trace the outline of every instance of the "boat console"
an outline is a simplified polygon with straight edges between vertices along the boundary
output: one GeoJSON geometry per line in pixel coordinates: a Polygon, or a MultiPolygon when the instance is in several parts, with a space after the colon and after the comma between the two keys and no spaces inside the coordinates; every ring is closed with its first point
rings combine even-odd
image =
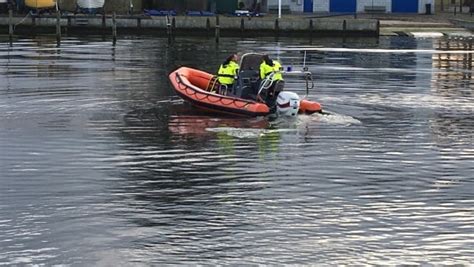
{"type": "Polygon", "coordinates": [[[234,86],[233,94],[237,97],[247,99],[257,100],[256,99],[259,88],[260,83],[259,70],[261,62],[262,62],[263,54],[255,53],[247,53],[241,56],[241,60],[239,65],[240,67],[237,80],[234,86]]]}

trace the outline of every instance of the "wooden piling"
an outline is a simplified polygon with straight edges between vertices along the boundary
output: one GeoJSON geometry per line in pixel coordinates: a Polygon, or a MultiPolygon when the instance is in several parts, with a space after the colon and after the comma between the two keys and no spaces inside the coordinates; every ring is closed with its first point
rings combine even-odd
{"type": "Polygon", "coordinates": [[[215,38],[217,44],[219,42],[220,34],[220,30],[219,17],[220,16],[216,15],[216,19],[215,34],[215,38]]]}
{"type": "Polygon", "coordinates": [[[13,30],[14,32],[13,25],[13,11],[10,7],[9,12],[9,38],[10,42],[12,42],[13,36],[13,30]]]}
{"type": "Polygon", "coordinates": [[[114,11],[112,18],[112,27],[113,41],[113,45],[115,46],[117,38],[117,31],[116,18],[116,14],[114,11]]]}
{"type": "Polygon", "coordinates": [[[377,20],[376,33],[377,36],[381,35],[380,34],[380,20],[377,20]]]}
{"type": "Polygon", "coordinates": [[[275,19],[275,33],[277,37],[278,37],[280,29],[279,28],[279,19],[277,19],[279,18],[275,19]]]}
{"type": "Polygon", "coordinates": [[[105,33],[106,25],[106,16],[104,11],[102,14],[102,25],[103,33],[105,33]]]}
{"type": "Polygon", "coordinates": [[[56,33],[57,45],[59,48],[61,41],[61,12],[58,10],[57,9],[56,16],[56,33]]]}
{"type": "Polygon", "coordinates": [[[206,20],[206,30],[207,38],[209,38],[211,29],[210,24],[210,20],[208,17],[206,20]]]}
{"type": "Polygon", "coordinates": [[[170,37],[171,35],[171,23],[170,19],[168,15],[166,15],[166,22],[167,36],[170,37]]]}

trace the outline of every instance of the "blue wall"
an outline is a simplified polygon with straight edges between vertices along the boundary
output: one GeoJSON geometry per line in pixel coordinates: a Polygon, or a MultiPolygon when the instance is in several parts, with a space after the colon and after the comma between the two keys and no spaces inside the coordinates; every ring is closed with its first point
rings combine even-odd
{"type": "Polygon", "coordinates": [[[392,12],[395,13],[418,13],[418,0],[392,0],[392,12]]]}
{"type": "Polygon", "coordinates": [[[357,0],[330,0],[330,12],[347,13],[354,13],[356,12],[357,0]]]}

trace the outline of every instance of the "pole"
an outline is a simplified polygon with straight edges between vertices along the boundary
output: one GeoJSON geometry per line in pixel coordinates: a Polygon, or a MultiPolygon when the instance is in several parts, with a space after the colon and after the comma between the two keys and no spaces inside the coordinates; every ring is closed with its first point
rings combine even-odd
{"type": "Polygon", "coordinates": [[[471,0],[471,5],[469,9],[470,14],[471,12],[471,16],[472,18],[472,13],[474,10],[474,4],[473,6],[474,2],[474,1],[471,0]]]}
{"type": "Polygon", "coordinates": [[[117,38],[117,34],[116,21],[116,14],[114,11],[112,19],[112,23],[113,39],[113,45],[115,46],[117,38]]]}
{"type": "Polygon", "coordinates": [[[56,13],[56,31],[57,45],[59,48],[61,41],[61,14],[59,10],[57,10],[56,13]]]}
{"type": "Polygon", "coordinates": [[[281,16],[281,11],[282,13],[281,6],[281,0],[278,0],[278,17],[280,20],[281,16]]]}
{"type": "Polygon", "coordinates": [[[219,43],[220,33],[219,17],[219,15],[216,15],[216,19],[215,32],[215,39],[216,43],[219,43]]]}
{"type": "Polygon", "coordinates": [[[13,36],[13,11],[10,7],[9,12],[9,38],[10,42],[12,42],[13,36]]]}

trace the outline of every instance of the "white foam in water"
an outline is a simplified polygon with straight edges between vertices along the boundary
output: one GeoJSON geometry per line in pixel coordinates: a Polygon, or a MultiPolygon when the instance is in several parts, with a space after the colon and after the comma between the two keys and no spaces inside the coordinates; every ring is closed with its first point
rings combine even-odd
{"type": "Polygon", "coordinates": [[[353,125],[357,125],[362,124],[362,122],[353,117],[335,113],[331,112],[327,114],[319,114],[317,113],[310,116],[313,121],[315,120],[326,123],[336,125],[344,125],[348,126],[353,125]]]}
{"type": "Polygon", "coordinates": [[[224,133],[230,136],[238,138],[255,138],[273,133],[298,132],[301,128],[305,128],[309,123],[322,122],[335,125],[343,125],[348,126],[361,124],[361,121],[349,116],[333,113],[323,114],[316,113],[312,115],[299,115],[297,119],[285,118],[280,118],[270,123],[277,128],[278,129],[269,129],[261,128],[263,129],[249,128],[221,127],[211,128],[206,128],[206,131],[217,133],[224,133]]]}
{"type": "Polygon", "coordinates": [[[206,128],[206,130],[210,132],[221,133],[225,133],[230,136],[238,138],[255,138],[268,134],[278,132],[293,132],[297,130],[295,129],[265,129],[245,128],[223,127],[218,127],[216,128],[206,128]]]}

